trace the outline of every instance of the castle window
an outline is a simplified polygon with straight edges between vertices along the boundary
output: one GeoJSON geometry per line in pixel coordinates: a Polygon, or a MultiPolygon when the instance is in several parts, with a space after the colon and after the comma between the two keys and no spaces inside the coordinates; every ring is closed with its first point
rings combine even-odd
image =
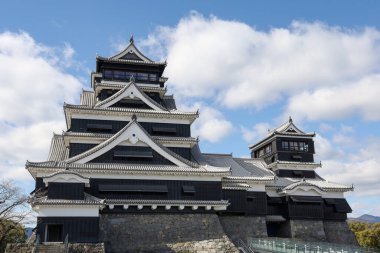
{"type": "Polygon", "coordinates": [[[151,159],[153,158],[153,154],[152,151],[145,151],[127,150],[116,150],[113,155],[115,159],[123,159],[134,158],[151,159]]]}
{"type": "Polygon", "coordinates": [[[182,186],[182,192],[187,195],[194,195],[196,193],[195,188],[194,186],[182,186]]]}
{"type": "Polygon", "coordinates": [[[149,74],[149,81],[153,81],[154,82],[158,80],[157,75],[158,74],[149,74]]]}
{"type": "Polygon", "coordinates": [[[114,71],[113,75],[115,79],[126,80],[126,73],[123,71],[114,71]]]}
{"type": "Polygon", "coordinates": [[[104,78],[111,79],[113,78],[113,71],[109,70],[105,70],[104,73],[104,78]]]}
{"type": "Polygon", "coordinates": [[[176,128],[170,127],[152,127],[152,133],[156,135],[176,135],[177,131],[176,132],[176,128]]]}
{"type": "Polygon", "coordinates": [[[148,82],[146,81],[152,82],[156,82],[158,81],[158,77],[157,74],[141,73],[132,72],[119,70],[104,70],[103,75],[105,79],[118,80],[126,80],[128,81],[132,78],[130,77],[134,77],[136,81],[141,81],[148,82]]]}
{"type": "Polygon", "coordinates": [[[293,175],[296,177],[303,177],[304,176],[303,171],[292,171],[293,175]]]}
{"type": "Polygon", "coordinates": [[[299,142],[299,150],[302,151],[307,152],[308,150],[308,144],[304,142],[299,142]]]}
{"type": "Polygon", "coordinates": [[[167,193],[168,191],[167,185],[138,185],[124,184],[120,185],[110,184],[100,184],[98,188],[99,192],[132,192],[151,193],[167,193]]]}
{"type": "Polygon", "coordinates": [[[298,150],[298,143],[293,141],[289,141],[289,149],[292,150],[298,150]]]}
{"type": "Polygon", "coordinates": [[[137,73],[137,79],[143,81],[147,81],[148,79],[148,74],[146,73],[137,73]]]}
{"type": "Polygon", "coordinates": [[[289,151],[287,150],[293,151],[297,151],[308,152],[308,143],[306,142],[288,141],[282,141],[282,150],[284,150],[289,151]]]}
{"type": "Polygon", "coordinates": [[[112,125],[110,124],[87,124],[87,131],[98,132],[108,132],[112,131],[112,125]]]}
{"type": "Polygon", "coordinates": [[[282,141],[282,149],[284,150],[288,150],[289,148],[289,143],[286,141],[282,141]]]}

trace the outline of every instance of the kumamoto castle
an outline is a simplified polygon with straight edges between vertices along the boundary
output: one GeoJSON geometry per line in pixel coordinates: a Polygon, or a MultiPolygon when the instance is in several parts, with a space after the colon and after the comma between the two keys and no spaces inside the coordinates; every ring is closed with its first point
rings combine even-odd
{"type": "Polygon", "coordinates": [[[165,82],[169,79],[163,76],[167,63],[152,61],[138,50],[131,36],[130,44],[121,52],[111,57],[96,56],[96,70],[91,75],[91,90],[82,90],[80,105],[68,104],[63,105],[67,130],[53,136],[47,160],[38,162],[26,161],[26,168],[35,180],[35,189],[32,193],[31,205],[37,214],[36,238],[42,247],[50,242],[70,242],[94,247],[91,252],[198,252],[238,252],[236,241],[253,237],[282,237],[331,242],[355,243],[355,238],[349,231],[346,221],[348,213],[352,211],[344,196],[345,191],[352,191],[354,187],[324,180],[316,171],[322,165],[314,160],[314,133],[308,133],[298,128],[292,118],[267,134],[258,142],[249,146],[251,158],[238,158],[228,154],[216,154],[204,153],[199,149],[198,138],[191,136],[191,125],[199,116],[198,112],[178,111],[174,97],[166,93],[165,82]]]}

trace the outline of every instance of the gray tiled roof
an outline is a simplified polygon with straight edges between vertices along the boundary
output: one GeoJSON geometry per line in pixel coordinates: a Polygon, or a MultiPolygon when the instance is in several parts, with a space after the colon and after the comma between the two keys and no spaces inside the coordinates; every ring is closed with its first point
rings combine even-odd
{"type": "Polygon", "coordinates": [[[69,155],[69,150],[66,148],[63,137],[62,135],[57,135],[55,133],[52,139],[49,154],[47,160],[50,161],[61,161],[67,159],[69,155]]]}
{"type": "Polygon", "coordinates": [[[177,110],[176,104],[174,99],[173,96],[164,96],[163,99],[163,103],[165,107],[169,110],[177,110]]]}
{"type": "Polygon", "coordinates": [[[344,191],[348,191],[353,190],[353,186],[349,186],[332,182],[327,181],[323,180],[305,179],[303,179],[296,182],[286,186],[283,190],[290,190],[294,189],[299,186],[314,186],[320,188],[321,190],[328,191],[340,191],[340,190],[344,191]]]}
{"type": "MultiPolygon", "coordinates": [[[[121,89],[128,83],[126,82],[122,82],[112,83],[105,81],[100,82],[102,83],[96,82],[95,84],[95,88],[99,86],[100,87],[105,87],[115,89],[121,89]]],[[[141,90],[148,92],[155,92],[166,93],[167,89],[162,87],[146,86],[137,84],[141,90]]]]}
{"type": "Polygon", "coordinates": [[[290,190],[294,189],[299,186],[314,186],[321,189],[323,191],[348,191],[353,190],[353,186],[349,186],[342,184],[327,181],[318,176],[317,177],[316,179],[308,179],[292,178],[288,178],[276,177],[276,179],[274,182],[267,184],[268,189],[269,188],[274,188],[280,190],[290,190]]]}
{"type": "Polygon", "coordinates": [[[95,58],[98,60],[110,62],[121,63],[132,63],[144,65],[161,65],[166,66],[167,64],[167,62],[149,62],[137,60],[119,59],[114,59],[98,56],[95,58]]]}
{"type": "Polygon", "coordinates": [[[85,193],[85,196],[83,200],[79,200],[59,199],[51,199],[47,198],[47,196],[39,198],[32,198],[31,201],[32,206],[39,205],[95,205],[99,206],[103,205],[104,201],[89,194],[85,193]]]}
{"type": "Polygon", "coordinates": [[[49,175],[41,177],[44,178],[49,178],[53,177],[57,175],[75,175],[84,179],[90,179],[77,172],[68,170],[63,170],[61,171],[55,172],[49,175]]]}
{"type": "Polygon", "coordinates": [[[80,100],[80,104],[83,105],[93,107],[94,105],[94,93],[95,92],[91,91],[82,90],[81,98],[80,100]]]}
{"type": "MultiPolygon", "coordinates": [[[[186,142],[197,143],[198,139],[191,137],[185,137],[165,136],[151,136],[151,138],[157,141],[162,142],[177,142],[181,143],[186,142]]],[[[68,131],[63,133],[63,136],[72,136],[94,138],[98,138],[107,139],[113,136],[113,134],[99,133],[94,133],[76,132],[72,132],[68,131]]]]}
{"type": "Polygon", "coordinates": [[[125,204],[146,205],[194,205],[203,206],[212,205],[210,206],[217,205],[223,205],[221,206],[229,205],[229,203],[227,200],[215,201],[203,200],[205,201],[199,200],[156,200],[134,199],[107,199],[105,204],[125,204]]]}
{"type": "Polygon", "coordinates": [[[267,169],[265,167],[262,160],[256,159],[233,158],[232,155],[222,154],[203,154],[199,152],[199,148],[194,147],[192,150],[193,157],[198,163],[203,164],[208,164],[213,166],[222,167],[231,167],[232,173],[231,177],[270,177],[274,175],[267,169]]]}
{"type": "Polygon", "coordinates": [[[168,115],[182,115],[187,116],[185,115],[192,116],[198,116],[198,112],[184,112],[176,110],[170,111],[157,111],[146,109],[123,108],[114,107],[104,108],[93,108],[88,106],[80,105],[66,104],[65,102],[64,107],[64,108],[71,109],[87,110],[98,111],[123,112],[130,113],[139,113],[148,114],[155,115],[153,114],[163,115],[167,114],[168,115]]]}
{"type": "Polygon", "coordinates": [[[118,173],[125,172],[139,173],[140,172],[145,174],[148,172],[153,174],[156,173],[160,174],[165,173],[170,174],[179,172],[184,173],[195,175],[201,174],[230,175],[229,171],[224,168],[217,168],[203,167],[203,166],[195,168],[191,167],[182,167],[171,165],[149,165],[127,164],[117,163],[113,164],[101,163],[95,163],[75,164],[77,163],[68,164],[64,162],[47,161],[45,162],[33,162],[27,161],[26,166],[27,169],[34,168],[48,169],[52,168],[57,169],[68,169],[71,171],[82,172],[80,173],[97,171],[102,172],[118,171],[118,173]]]}

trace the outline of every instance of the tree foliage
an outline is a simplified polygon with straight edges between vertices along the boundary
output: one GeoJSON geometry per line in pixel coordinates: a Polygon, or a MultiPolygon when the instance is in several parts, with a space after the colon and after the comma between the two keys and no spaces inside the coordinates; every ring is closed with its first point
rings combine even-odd
{"type": "Polygon", "coordinates": [[[25,232],[21,223],[25,221],[28,217],[29,212],[29,208],[27,205],[28,197],[21,192],[20,188],[16,187],[12,181],[1,181],[0,184],[0,252],[3,252],[5,248],[7,243],[13,243],[24,242],[26,238],[25,232]]]}
{"type": "Polygon", "coordinates": [[[25,242],[26,238],[26,234],[24,229],[22,225],[14,222],[10,220],[2,220],[4,221],[0,221],[0,234],[1,238],[0,245],[0,252],[4,252],[5,248],[8,243],[21,243],[25,242]]]}
{"type": "Polygon", "coordinates": [[[354,221],[349,224],[351,230],[355,235],[358,242],[360,246],[373,248],[380,249],[380,223],[368,224],[369,223],[360,222],[356,222],[354,221]]]}

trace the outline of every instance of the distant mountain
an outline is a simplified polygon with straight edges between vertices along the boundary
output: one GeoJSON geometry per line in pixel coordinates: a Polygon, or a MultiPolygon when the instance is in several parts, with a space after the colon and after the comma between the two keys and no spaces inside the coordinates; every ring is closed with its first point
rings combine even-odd
{"type": "Polygon", "coordinates": [[[378,216],[376,216],[365,214],[363,215],[362,215],[356,218],[350,218],[349,220],[357,221],[361,222],[372,223],[380,222],[380,217],[378,216]]]}

